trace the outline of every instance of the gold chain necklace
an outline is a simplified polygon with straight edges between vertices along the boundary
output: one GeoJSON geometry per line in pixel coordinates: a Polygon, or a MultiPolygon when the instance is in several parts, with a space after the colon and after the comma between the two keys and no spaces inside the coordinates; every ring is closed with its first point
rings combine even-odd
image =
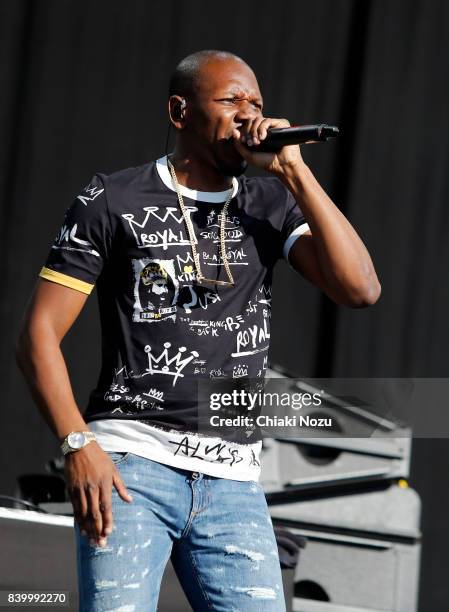
{"type": "Polygon", "coordinates": [[[183,217],[188,233],[198,283],[211,283],[226,286],[234,286],[235,283],[231,271],[226,252],[225,237],[225,226],[228,207],[232,198],[233,192],[233,187],[231,187],[230,192],[223,206],[221,215],[220,232],[220,253],[229,281],[223,281],[205,278],[202,273],[199,255],[196,246],[197,241],[195,235],[193,225],[185,206],[173,164],[172,164],[167,155],[167,161],[172,179],[174,184],[183,217]]]}

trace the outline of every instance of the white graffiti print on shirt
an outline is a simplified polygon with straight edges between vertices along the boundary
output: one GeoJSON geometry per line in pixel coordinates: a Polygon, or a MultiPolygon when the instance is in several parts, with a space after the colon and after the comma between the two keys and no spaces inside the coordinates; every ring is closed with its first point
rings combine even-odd
{"type": "MultiPolygon", "coordinates": [[[[247,256],[242,247],[235,249],[228,249],[226,252],[227,259],[230,266],[245,265],[249,265],[249,262],[243,260],[248,257],[247,256]]],[[[219,266],[224,266],[223,260],[220,254],[211,254],[204,251],[203,250],[202,257],[206,265],[218,267],[219,266]]]]}
{"type": "Polygon", "coordinates": [[[233,331],[240,328],[244,323],[244,319],[242,315],[238,314],[234,317],[230,316],[223,320],[191,320],[187,318],[181,317],[180,321],[188,324],[191,332],[199,336],[205,336],[218,337],[223,330],[232,332],[233,331]]]}
{"type": "MultiPolygon", "coordinates": [[[[142,209],[146,212],[141,222],[135,220],[135,215],[131,213],[126,213],[121,215],[127,222],[134,236],[136,243],[139,248],[161,248],[166,251],[169,246],[191,245],[188,237],[185,233],[183,216],[179,208],[167,206],[167,207],[150,206],[142,209]],[[168,227],[163,227],[162,224],[167,224],[167,218],[178,223],[178,227],[174,230],[168,227]],[[150,221],[154,219],[158,220],[156,222],[159,229],[153,228],[150,221]]],[[[187,214],[191,215],[194,211],[198,210],[196,207],[186,206],[187,214]]]]}
{"type": "MultiPolygon", "coordinates": [[[[218,213],[214,210],[211,210],[207,217],[207,227],[210,228],[217,227],[215,228],[220,228],[222,219],[222,213],[218,213]]],[[[238,216],[231,216],[227,215],[225,221],[225,229],[234,229],[238,226],[240,226],[240,220],[238,216]]]]}
{"type": "Polygon", "coordinates": [[[257,312],[260,303],[263,307],[263,319],[261,327],[256,324],[250,325],[244,329],[238,329],[236,336],[236,351],[231,354],[232,357],[237,358],[252,355],[269,350],[270,334],[270,325],[269,320],[271,317],[271,286],[262,285],[258,290],[258,294],[254,299],[250,299],[246,308],[246,314],[249,318],[250,315],[257,312]]]}
{"type": "Polygon", "coordinates": [[[164,391],[161,391],[154,387],[149,387],[146,392],[141,392],[135,395],[130,394],[130,387],[125,383],[128,379],[141,377],[141,375],[134,375],[133,371],[128,369],[125,365],[120,368],[114,370],[113,381],[104,396],[105,401],[117,404],[116,408],[111,413],[131,414],[137,410],[163,410],[164,396],[164,391]]]}
{"type": "Polygon", "coordinates": [[[227,378],[228,374],[221,368],[217,368],[209,371],[209,377],[210,379],[227,378]]]}
{"type": "MultiPolygon", "coordinates": [[[[217,215],[216,211],[212,210],[207,217],[207,230],[201,231],[200,234],[201,237],[216,244],[220,242],[220,230],[222,215],[221,213],[217,215]]],[[[225,242],[240,242],[244,234],[240,226],[240,219],[236,216],[231,217],[227,216],[225,223],[225,242]]]]}
{"type": "Polygon", "coordinates": [[[105,393],[104,399],[109,402],[125,402],[125,404],[119,404],[113,412],[117,412],[124,413],[124,408],[126,408],[126,413],[131,414],[139,410],[164,410],[164,408],[159,402],[164,400],[158,400],[153,398],[153,394],[157,391],[151,389],[149,393],[145,392],[134,395],[121,395],[108,392],[105,393]]]}
{"type": "Polygon", "coordinates": [[[195,359],[191,362],[194,366],[194,372],[193,370],[194,375],[199,374],[205,374],[207,370],[206,365],[206,360],[195,359]]]}
{"type": "Polygon", "coordinates": [[[233,367],[232,377],[235,379],[245,377],[249,376],[248,375],[248,366],[245,364],[240,364],[233,367]]]}
{"type": "Polygon", "coordinates": [[[76,197],[86,206],[89,204],[87,203],[93,201],[100,195],[104,192],[104,188],[95,187],[90,184],[83,189],[82,193],[76,197]]]}
{"type": "Polygon", "coordinates": [[[185,313],[189,314],[192,312],[192,308],[197,308],[198,306],[205,310],[208,308],[209,304],[213,304],[221,300],[216,290],[208,289],[204,287],[199,287],[192,285],[186,285],[182,287],[182,299],[180,299],[180,306],[184,309],[185,313]]]}
{"type": "Polygon", "coordinates": [[[239,357],[251,355],[265,351],[269,349],[270,334],[269,329],[269,323],[267,323],[267,318],[264,319],[261,327],[256,324],[237,332],[236,343],[236,351],[231,354],[232,357],[239,357]]]}
{"type": "Polygon", "coordinates": [[[177,275],[178,280],[182,283],[188,283],[192,282],[196,280],[196,272],[194,268],[194,261],[192,256],[190,252],[187,252],[184,256],[176,255],[177,275]]]}
{"type": "Polygon", "coordinates": [[[78,224],[71,226],[63,224],[51,248],[58,250],[58,249],[84,252],[100,258],[98,251],[93,248],[89,241],[81,239],[76,235],[78,228],[78,224]]]}
{"type": "Polygon", "coordinates": [[[183,371],[193,360],[199,356],[199,352],[192,351],[188,354],[184,346],[178,348],[177,353],[171,346],[171,342],[165,342],[163,351],[158,356],[154,353],[150,345],[145,345],[145,351],[148,357],[148,367],[142,376],[158,374],[159,375],[173,376],[173,386],[175,386],[179,377],[184,377],[183,371]]]}
{"type": "Polygon", "coordinates": [[[272,294],[272,290],[271,286],[262,285],[259,289],[259,294],[261,294],[261,296],[259,296],[258,302],[261,304],[265,305],[267,308],[271,310],[272,294]]]}
{"type": "Polygon", "coordinates": [[[260,303],[263,307],[263,316],[271,319],[271,311],[272,291],[270,286],[263,285],[258,289],[258,294],[255,298],[248,300],[248,302],[245,311],[247,315],[257,313],[260,303]]]}

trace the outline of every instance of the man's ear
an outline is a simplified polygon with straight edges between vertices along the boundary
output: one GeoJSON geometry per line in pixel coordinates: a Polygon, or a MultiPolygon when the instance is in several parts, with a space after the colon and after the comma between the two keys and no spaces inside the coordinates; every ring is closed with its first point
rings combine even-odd
{"type": "Polygon", "coordinates": [[[169,97],[168,107],[169,115],[172,125],[177,129],[183,129],[185,126],[185,117],[186,113],[185,111],[187,104],[185,98],[177,95],[173,95],[169,97]]]}

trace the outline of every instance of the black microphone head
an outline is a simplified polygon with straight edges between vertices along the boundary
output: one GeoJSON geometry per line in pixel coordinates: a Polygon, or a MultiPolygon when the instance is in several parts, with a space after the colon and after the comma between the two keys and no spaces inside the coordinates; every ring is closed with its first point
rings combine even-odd
{"type": "Polygon", "coordinates": [[[323,125],[321,130],[321,134],[320,135],[322,140],[327,140],[334,137],[338,136],[339,132],[339,128],[337,126],[323,125]]]}

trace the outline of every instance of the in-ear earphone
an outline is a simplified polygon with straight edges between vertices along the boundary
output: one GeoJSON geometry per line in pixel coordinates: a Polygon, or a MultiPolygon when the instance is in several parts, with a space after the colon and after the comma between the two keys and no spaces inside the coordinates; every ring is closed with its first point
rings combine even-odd
{"type": "MultiPolygon", "coordinates": [[[[175,114],[177,115],[179,120],[184,119],[184,111],[187,105],[186,102],[185,98],[181,98],[180,104],[176,106],[173,110],[173,117],[175,114]]],[[[168,147],[169,143],[171,126],[171,122],[169,120],[168,125],[167,134],[166,138],[165,151],[166,156],[168,157],[168,147]]]]}
{"type": "Polygon", "coordinates": [[[182,119],[184,118],[185,112],[184,114],[184,110],[186,107],[186,102],[185,98],[182,98],[181,101],[179,108],[179,118],[182,119]]]}

